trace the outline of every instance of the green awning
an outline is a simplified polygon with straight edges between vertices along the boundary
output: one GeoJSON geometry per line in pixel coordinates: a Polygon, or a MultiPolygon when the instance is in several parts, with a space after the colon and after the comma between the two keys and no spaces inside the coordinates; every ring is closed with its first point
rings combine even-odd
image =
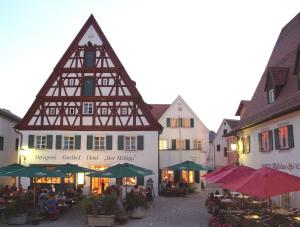
{"type": "Polygon", "coordinates": [[[29,177],[39,178],[44,177],[64,177],[64,174],[58,172],[52,171],[49,170],[43,167],[33,166],[28,166],[30,167],[19,168],[21,169],[11,171],[1,172],[0,171],[0,176],[4,176],[29,177]]]}
{"type": "Polygon", "coordinates": [[[14,171],[24,168],[24,166],[20,164],[14,163],[9,165],[1,167],[0,168],[0,173],[14,171]]]}

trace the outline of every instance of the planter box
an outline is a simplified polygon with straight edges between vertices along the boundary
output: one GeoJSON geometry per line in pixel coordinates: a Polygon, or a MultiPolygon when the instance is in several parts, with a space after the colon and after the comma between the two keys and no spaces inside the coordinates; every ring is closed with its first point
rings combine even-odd
{"type": "Polygon", "coordinates": [[[9,218],[7,224],[12,225],[22,225],[26,224],[27,220],[27,214],[17,214],[19,215],[12,216],[9,218]]]}
{"type": "Polygon", "coordinates": [[[145,216],[145,208],[144,208],[140,206],[138,207],[137,207],[132,210],[130,210],[129,214],[131,218],[138,219],[144,218],[145,216]]]}
{"type": "Polygon", "coordinates": [[[89,226],[93,227],[98,226],[113,226],[114,224],[115,215],[87,215],[88,225],[89,226]]]}

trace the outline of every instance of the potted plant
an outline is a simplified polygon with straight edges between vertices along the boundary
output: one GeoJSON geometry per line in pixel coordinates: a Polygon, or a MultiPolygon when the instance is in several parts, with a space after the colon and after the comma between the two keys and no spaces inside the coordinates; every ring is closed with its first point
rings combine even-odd
{"type": "Polygon", "coordinates": [[[116,212],[117,194],[114,192],[111,193],[98,196],[92,196],[86,197],[81,200],[81,206],[84,212],[87,216],[88,225],[91,226],[113,226],[114,224],[115,214],[116,212]]]}
{"type": "Polygon", "coordinates": [[[5,219],[8,224],[26,224],[27,220],[27,213],[29,204],[29,200],[28,199],[24,194],[20,194],[10,199],[3,213],[5,219]]]}
{"type": "Polygon", "coordinates": [[[131,191],[127,196],[127,207],[129,211],[129,214],[131,218],[143,218],[145,215],[145,208],[147,207],[147,203],[146,198],[144,194],[140,192],[135,192],[131,191]]]}

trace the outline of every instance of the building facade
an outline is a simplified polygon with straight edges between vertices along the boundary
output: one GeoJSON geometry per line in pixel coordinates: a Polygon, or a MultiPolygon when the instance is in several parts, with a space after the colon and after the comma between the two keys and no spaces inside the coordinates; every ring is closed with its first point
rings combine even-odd
{"type": "MultiPolygon", "coordinates": [[[[160,136],[159,143],[159,167],[162,171],[162,179],[167,178],[169,173],[165,168],[178,163],[189,160],[200,164],[207,165],[207,159],[209,147],[209,131],[203,123],[184,100],[181,96],[178,96],[171,105],[152,105],[152,112],[158,121],[164,128],[163,132],[160,136]]],[[[196,177],[196,183],[200,179],[192,173],[187,174],[183,173],[182,178],[188,182],[194,182],[196,177]],[[187,176],[191,177],[189,180],[187,176]]]]}
{"type": "Polygon", "coordinates": [[[214,163],[215,165],[214,159],[215,161],[215,151],[213,142],[216,135],[217,134],[213,131],[209,131],[209,150],[207,160],[207,166],[211,168],[212,169],[213,169],[215,168],[214,163]]]}
{"type": "Polygon", "coordinates": [[[229,139],[224,136],[228,133],[235,127],[238,122],[238,120],[228,119],[223,119],[222,123],[221,123],[213,141],[213,145],[214,149],[212,151],[213,153],[214,167],[217,168],[225,166],[235,161],[236,157],[235,153],[233,153],[229,151],[228,140],[229,139]]]}
{"type": "MultiPolygon", "coordinates": [[[[92,14],[55,67],[53,72],[39,92],[35,100],[22,120],[17,127],[23,138],[22,149],[26,151],[22,155],[22,163],[26,165],[41,165],[51,167],[67,163],[71,163],[97,170],[102,170],[115,164],[128,162],[152,170],[155,174],[142,179],[130,178],[122,184],[132,185],[136,184],[143,185],[150,176],[154,181],[154,187],[157,191],[158,183],[158,138],[162,128],[152,115],[148,106],[144,101],[136,87],[135,82],[131,79],[109,43],[92,14]]],[[[101,193],[101,184],[109,185],[115,183],[114,179],[87,178],[79,174],[65,179],[65,183],[82,184],[85,190],[101,193]]],[[[39,179],[39,183],[53,183],[58,185],[63,183],[61,178],[49,179],[39,179]]]]}
{"type": "MultiPolygon", "coordinates": [[[[296,176],[300,177],[300,154],[299,156],[300,144],[298,138],[300,134],[300,50],[300,13],[282,29],[265,70],[251,100],[245,103],[241,103],[237,112],[241,119],[240,122],[231,134],[234,135],[237,141],[237,151],[240,163],[256,168],[266,166],[280,170],[296,176]]],[[[299,207],[300,201],[300,191],[279,196],[272,200],[277,204],[283,207],[299,207]]]]}
{"type": "MultiPolygon", "coordinates": [[[[20,118],[6,109],[0,109],[0,167],[5,166],[9,164],[18,163],[18,159],[19,139],[19,135],[15,130],[15,126],[20,120],[20,118]]],[[[0,180],[0,185],[3,184],[3,185],[15,183],[13,178],[9,177],[1,177],[0,180]]]]}

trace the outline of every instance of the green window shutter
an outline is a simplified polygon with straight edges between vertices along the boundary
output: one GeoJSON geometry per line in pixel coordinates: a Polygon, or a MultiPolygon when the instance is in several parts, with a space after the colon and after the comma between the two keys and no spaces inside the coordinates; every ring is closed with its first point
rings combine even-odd
{"type": "Polygon", "coordinates": [[[258,135],[259,147],[259,151],[262,152],[263,151],[262,146],[262,135],[260,132],[258,135]]]}
{"type": "Polygon", "coordinates": [[[273,134],[272,130],[270,130],[268,131],[269,143],[269,149],[270,151],[273,150],[273,134]]]}
{"type": "Polygon", "coordinates": [[[118,137],[118,150],[124,150],[124,136],[120,135],[118,137]]]}
{"type": "Polygon", "coordinates": [[[200,183],[200,176],[199,171],[194,171],[194,182],[196,183],[200,183]]]}
{"type": "Polygon", "coordinates": [[[176,183],[180,181],[180,171],[178,170],[174,170],[174,182],[176,183]]]}
{"type": "Polygon", "coordinates": [[[81,148],[81,135],[75,135],[75,148],[76,150],[80,150],[81,148]]]}
{"type": "Polygon", "coordinates": [[[287,126],[288,128],[288,138],[289,148],[293,148],[294,146],[293,130],[293,125],[289,125],[287,126]]]}
{"type": "Polygon", "coordinates": [[[187,139],[185,141],[185,148],[186,150],[190,150],[190,141],[191,140],[187,139]]]}
{"type": "Polygon", "coordinates": [[[93,148],[93,135],[87,135],[87,140],[86,149],[88,150],[92,150],[93,148]]]}
{"type": "Polygon", "coordinates": [[[62,149],[62,135],[56,135],[56,149],[62,149]]]}
{"type": "Polygon", "coordinates": [[[279,136],[279,129],[277,128],[275,129],[274,130],[275,144],[275,149],[280,149],[279,136]]]}
{"type": "Polygon", "coordinates": [[[183,119],[182,118],[178,118],[178,127],[181,128],[182,128],[183,123],[183,119]]]}
{"type": "Polygon", "coordinates": [[[172,139],[172,145],[171,149],[174,150],[176,150],[176,139],[172,139]]]}
{"type": "Polygon", "coordinates": [[[137,185],[142,186],[144,186],[144,176],[141,176],[137,177],[137,185]]]}
{"type": "Polygon", "coordinates": [[[4,149],[4,137],[0,137],[0,150],[3,151],[4,149]]]}
{"type": "Polygon", "coordinates": [[[34,148],[34,135],[29,135],[28,138],[28,148],[34,148]]]}
{"type": "Polygon", "coordinates": [[[144,150],[144,136],[137,136],[137,150],[144,150]]]}
{"type": "Polygon", "coordinates": [[[113,136],[110,135],[106,136],[106,150],[112,150],[112,137],[113,136]]]}
{"type": "Polygon", "coordinates": [[[47,139],[46,143],[47,141],[46,148],[48,149],[52,149],[53,145],[53,136],[51,135],[47,135],[47,139]]]}
{"type": "Polygon", "coordinates": [[[190,120],[190,127],[193,128],[194,128],[194,119],[192,117],[190,120]]]}
{"type": "Polygon", "coordinates": [[[167,124],[167,127],[170,127],[170,118],[167,118],[167,122],[166,120],[167,124]]]}

